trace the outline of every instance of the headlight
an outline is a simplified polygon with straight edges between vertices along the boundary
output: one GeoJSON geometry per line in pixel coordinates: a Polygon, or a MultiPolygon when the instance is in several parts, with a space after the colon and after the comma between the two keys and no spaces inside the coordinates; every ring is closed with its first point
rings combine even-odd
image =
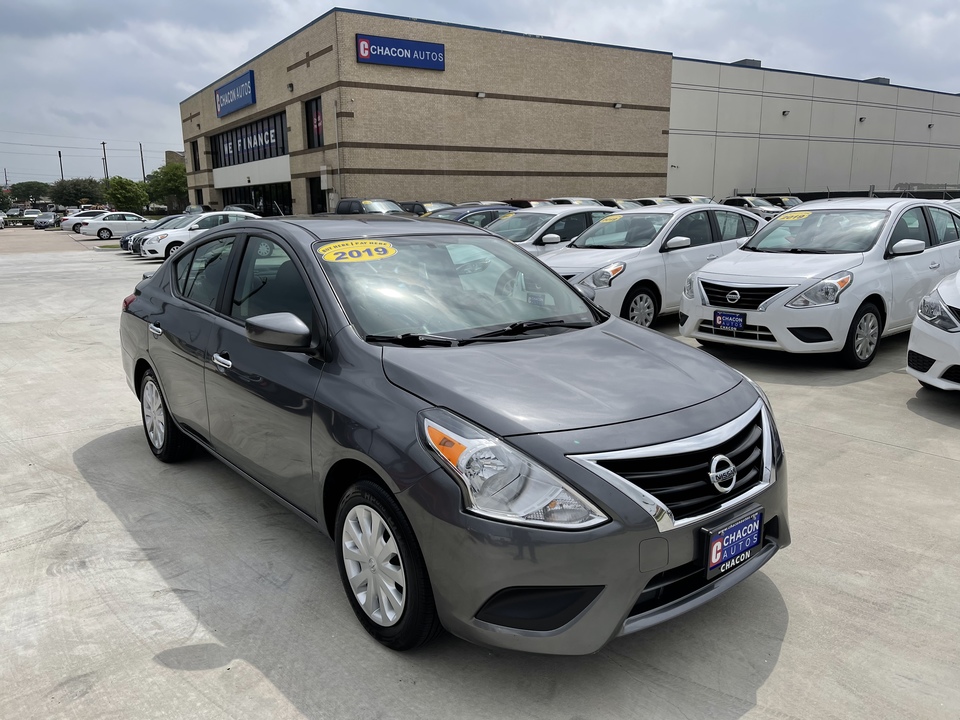
{"type": "Polygon", "coordinates": [[[155,244],[164,239],[169,235],[165,234],[161,234],[161,235],[153,237],[148,238],[142,241],[144,245],[145,244],[155,244]]]}
{"type": "Polygon", "coordinates": [[[693,300],[695,296],[695,287],[696,273],[691,273],[686,279],[683,290],[683,296],[689,300],[693,300]]]}
{"type": "Polygon", "coordinates": [[[589,281],[594,287],[599,288],[609,287],[616,276],[623,272],[626,264],[618,262],[610,265],[595,272],[590,276],[589,281]]]}
{"type": "Polygon", "coordinates": [[[936,289],[932,293],[922,298],[919,304],[918,311],[918,316],[925,321],[939,328],[948,332],[960,332],[960,323],[946,306],[936,289]]]}
{"type": "Polygon", "coordinates": [[[445,410],[431,409],[420,413],[418,420],[421,442],[438,457],[442,464],[461,485],[467,510],[499,521],[557,529],[584,529],[603,523],[608,519],[599,509],[549,471],[503,441],[445,410]]]}
{"type": "Polygon", "coordinates": [[[853,283],[853,273],[846,271],[835,274],[823,280],[794,298],[785,305],[792,308],[801,308],[822,306],[837,303],[842,292],[853,283]]]}

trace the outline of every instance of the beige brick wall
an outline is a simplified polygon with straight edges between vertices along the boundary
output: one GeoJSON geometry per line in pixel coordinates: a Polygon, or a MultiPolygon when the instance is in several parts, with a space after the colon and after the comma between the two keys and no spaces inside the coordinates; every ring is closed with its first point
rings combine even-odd
{"type": "MultiPolygon", "coordinates": [[[[324,174],[332,188],[346,196],[384,196],[399,199],[467,199],[577,195],[619,197],[665,193],[672,56],[347,12],[337,12],[307,27],[269,51],[181,103],[185,143],[199,135],[207,137],[286,107],[296,211],[309,207],[304,177],[324,174]],[[442,72],[357,63],[355,47],[356,32],[445,44],[446,70],[442,72]],[[257,104],[221,119],[216,118],[212,91],[249,68],[256,73],[257,104]],[[303,103],[322,89],[326,147],[316,152],[296,153],[307,148],[303,103]],[[289,66],[332,45],[335,50],[288,71],[289,66]],[[345,170],[342,179],[336,172],[341,162],[345,170]]],[[[203,174],[187,177],[191,186],[213,182],[203,174]]]]}

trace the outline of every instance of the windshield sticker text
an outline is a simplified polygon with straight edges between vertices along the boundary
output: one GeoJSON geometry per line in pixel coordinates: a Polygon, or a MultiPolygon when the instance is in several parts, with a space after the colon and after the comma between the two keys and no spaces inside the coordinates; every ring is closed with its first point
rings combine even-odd
{"type": "Polygon", "coordinates": [[[383,259],[397,254],[397,249],[389,242],[377,240],[358,239],[341,241],[325,245],[317,249],[323,262],[365,262],[383,259]]]}

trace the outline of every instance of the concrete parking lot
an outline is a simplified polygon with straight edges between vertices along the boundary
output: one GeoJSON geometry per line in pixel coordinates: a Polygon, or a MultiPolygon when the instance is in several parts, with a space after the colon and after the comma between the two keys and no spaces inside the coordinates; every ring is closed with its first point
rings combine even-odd
{"type": "MultiPolygon", "coordinates": [[[[118,325],[121,302],[151,263],[61,231],[0,230],[0,718],[257,718],[958,718],[960,709],[960,396],[923,390],[905,371],[906,336],[885,340],[875,362],[864,371],[839,370],[831,359],[719,350],[715,354],[760,382],[773,401],[789,464],[793,545],[719,600],[655,629],[616,640],[595,656],[538,657],[475,647],[447,635],[419,651],[399,655],[377,645],[357,624],[339,583],[331,542],[208,456],[168,466],[154,460],[144,440],[136,398],[127,387],[120,363],[118,325]]],[[[644,392],[644,378],[625,375],[625,392],[644,392]]],[[[675,318],[666,318],[657,329],[675,336],[675,318]]]]}

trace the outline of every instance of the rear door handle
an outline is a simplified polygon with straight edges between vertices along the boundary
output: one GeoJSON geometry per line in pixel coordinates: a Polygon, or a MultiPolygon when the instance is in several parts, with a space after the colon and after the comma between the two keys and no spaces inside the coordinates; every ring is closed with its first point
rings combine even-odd
{"type": "Polygon", "coordinates": [[[152,322],[148,327],[149,332],[153,335],[158,338],[162,335],[163,331],[160,326],[152,322]]]}
{"type": "Polygon", "coordinates": [[[217,353],[214,353],[212,358],[215,365],[224,369],[230,369],[232,366],[232,362],[228,358],[217,353]]]}
{"type": "Polygon", "coordinates": [[[941,264],[937,262],[933,262],[929,265],[929,269],[934,270],[939,269],[941,264]]]}
{"type": "Polygon", "coordinates": [[[707,260],[713,260],[718,258],[720,256],[713,254],[715,255],[709,255],[707,256],[707,260]]]}

